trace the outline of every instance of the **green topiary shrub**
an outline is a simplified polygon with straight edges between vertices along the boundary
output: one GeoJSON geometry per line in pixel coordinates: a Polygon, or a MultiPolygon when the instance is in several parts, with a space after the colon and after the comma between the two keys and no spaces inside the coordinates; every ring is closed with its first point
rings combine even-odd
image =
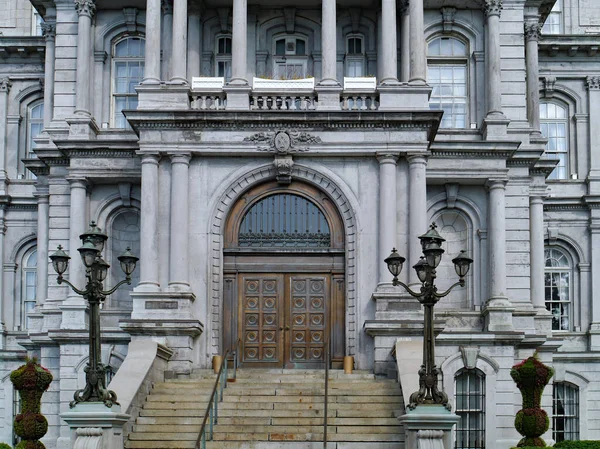
{"type": "Polygon", "coordinates": [[[0,449],[12,449],[12,448],[9,444],[0,442],[0,449]]]}
{"type": "Polygon", "coordinates": [[[562,441],[555,444],[554,448],[569,449],[600,449],[600,441],[588,440],[583,440],[579,441],[562,441]]]}
{"type": "Polygon", "coordinates": [[[517,447],[522,448],[529,446],[536,447],[546,447],[546,443],[540,436],[549,429],[549,419],[546,412],[540,407],[541,399],[544,388],[548,383],[553,374],[553,369],[543,364],[533,356],[512,367],[510,374],[521,392],[523,400],[522,408],[517,414],[515,418],[515,427],[520,434],[524,437],[519,442],[517,447]]]}
{"type": "Polygon", "coordinates": [[[14,421],[14,427],[15,433],[23,439],[18,444],[15,449],[45,449],[45,446],[38,440],[46,434],[48,427],[47,419],[40,412],[42,395],[48,388],[52,381],[53,377],[51,373],[46,369],[39,365],[35,359],[28,359],[26,364],[13,371],[10,376],[11,381],[18,392],[21,400],[21,413],[17,415],[14,421]]]}

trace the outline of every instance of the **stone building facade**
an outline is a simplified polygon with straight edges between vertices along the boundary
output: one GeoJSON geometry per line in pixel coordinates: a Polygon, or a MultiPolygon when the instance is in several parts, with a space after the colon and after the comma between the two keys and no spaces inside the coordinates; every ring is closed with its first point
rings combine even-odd
{"type": "Polygon", "coordinates": [[[421,256],[418,238],[433,221],[447,241],[437,280],[441,289],[456,281],[451,261],[463,248],[475,260],[465,288],[454,291],[436,306],[437,361],[443,372],[443,385],[463,420],[456,434],[457,448],[480,447],[507,449],[519,440],[512,423],[521,399],[509,375],[510,367],[535,351],[557,371],[542,403],[553,418],[547,439],[600,439],[600,275],[593,275],[600,265],[600,127],[600,7],[595,0],[415,0],[269,2],[240,0],[131,0],[120,4],[111,0],[0,0],[0,325],[0,441],[11,442],[15,398],[7,375],[29,354],[36,355],[55,377],[42,405],[51,427],[44,441],[50,449],[68,447],[68,430],[58,417],[82,383],[87,354],[87,315],[85,300],[57,283],[47,256],[60,244],[73,256],[67,275],[72,284],[84,286],[85,272],[75,252],[90,221],[94,221],[110,236],[103,256],[112,266],[105,285],[112,286],[121,279],[117,257],[127,246],[142,257],[132,286],[109,297],[102,308],[103,360],[116,373],[133,340],[154,339],[174,351],[166,367],[173,376],[185,376],[228,348],[239,347],[244,366],[322,367],[326,344],[336,368],[347,354],[355,357],[356,367],[397,378],[408,393],[419,365],[423,315],[420,304],[393,286],[384,259],[394,246],[408,259],[400,280],[413,285],[417,279],[411,268],[421,256]],[[464,408],[463,399],[475,394],[477,407],[464,408]]]}

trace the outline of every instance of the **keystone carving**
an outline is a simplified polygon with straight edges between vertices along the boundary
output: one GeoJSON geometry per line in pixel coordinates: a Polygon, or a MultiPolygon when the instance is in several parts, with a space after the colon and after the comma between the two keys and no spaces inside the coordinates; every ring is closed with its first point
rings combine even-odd
{"type": "Polygon", "coordinates": [[[483,0],[482,9],[486,17],[486,18],[490,16],[496,15],[500,16],[503,7],[502,0],[483,0]]]}
{"type": "Polygon", "coordinates": [[[292,179],[291,173],[294,164],[291,155],[279,156],[281,155],[276,155],[273,163],[277,174],[276,179],[279,184],[288,185],[291,183],[292,179]]]}
{"type": "Polygon", "coordinates": [[[273,152],[279,154],[288,154],[309,151],[309,144],[316,144],[321,143],[321,139],[306,132],[284,131],[279,131],[275,132],[260,132],[248,137],[244,138],[244,142],[249,142],[256,143],[259,151],[273,152]]]}
{"type": "Polygon", "coordinates": [[[75,7],[77,12],[79,16],[85,15],[89,17],[93,17],[96,11],[96,6],[93,0],[75,0],[75,7]]]}
{"type": "Polygon", "coordinates": [[[441,12],[443,20],[443,29],[447,32],[451,32],[453,28],[455,17],[456,11],[456,7],[447,6],[449,7],[442,7],[441,12]]]}

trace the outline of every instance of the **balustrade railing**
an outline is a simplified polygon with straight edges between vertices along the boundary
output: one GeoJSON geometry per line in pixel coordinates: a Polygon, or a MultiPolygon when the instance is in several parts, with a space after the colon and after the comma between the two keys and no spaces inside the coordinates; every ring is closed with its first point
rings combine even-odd
{"type": "Polygon", "coordinates": [[[306,95],[294,94],[289,95],[283,94],[262,94],[252,93],[249,107],[253,110],[271,111],[275,110],[290,111],[298,110],[302,111],[315,110],[317,103],[316,96],[307,94],[306,95]]]}
{"type": "Polygon", "coordinates": [[[377,110],[379,105],[379,94],[375,92],[363,93],[355,93],[343,92],[340,98],[341,109],[347,111],[360,111],[377,110]]]}
{"type": "Polygon", "coordinates": [[[191,109],[206,111],[211,110],[225,110],[226,108],[227,101],[225,92],[211,93],[198,93],[192,92],[191,97],[191,109]]]}

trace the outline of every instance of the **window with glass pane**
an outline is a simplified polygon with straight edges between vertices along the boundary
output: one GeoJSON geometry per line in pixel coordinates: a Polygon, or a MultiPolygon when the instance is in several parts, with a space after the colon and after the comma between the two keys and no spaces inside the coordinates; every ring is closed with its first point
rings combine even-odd
{"type": "Polygon", "coordinates": [[[485,376],[483,372],[477,369],[463,369],[455,376],[456,408],[456,413],[460,418],[456,431],[455,449],[485,449],[485,376]]]}
{"type": "Polygon", "coordinates": [[[568,178],[568,129],[567,116],[568,118],[567,108],[555,103],[540,103],[540,122],[541,132],[548,140],[545,151],[544,156],[549,159],[556,159],[560,162],[549,176],[548,179],[552,179],[559,180],[568,178]]]}
{"type": "MultiPolygon", "coordinates": [[[[27,109],[27,131],[25,154],[25,158],[27,159],[38,158],[34,152],[36,145],[34,139],[40,135],[43,130],[44,103],[37,103],[27,109]]],[[[26,179],[35,179],[36,177],[28,170],[24,168],[24,174],[26,179]]]]}
{"type": "Polygon", "coordinates": [[[329,225],[323,213],[315,204],[300,196],[292,194],[275,194],[262,199],[252,206],[245,214],[239,229],[238,241],[239,247],[330,247],[330,230],[329,225]]]}
{"type": "Polygon", "coordinates": [[[231,79],[232,49],[232,40],[230,36],[221,36],[217,38],[216,67],[216,76],[225,78],[226,83],[231,79]]]}
{"type": "Polygon", "coordinates": [[[345,61],[345,69],[347,77],[360,77],[364,76],[364,72],[365,60],[363,52],[363,38],[360,36],[351,36],[347,38],[347,47],[345,61]]]}
{"type": "Polygon", "coordinates": [[[544,24],[542,30],[543,34],[561,34],[562,16],[562,0],[557,0],[553,7],[544,24]]]}
{"type": "Polygon", "coordinates": [[[566,254],[561,250],[557,248],[546,248],[545,253],[545,300],[546,308],[552,313],[552,330],[570,330],[571,326],[570,321],[572,316],[571,309],[571,299],[570,295],[571,275],[572,271],[570,261],[566,254]]]}
{"type": "Polygon", "coordinates": [[[36,301],[36,289],[37,255],[37,251],[33,250],[24,257],[22,272],[23,276],[22,281],[22,296],[21,319],[21,329],[24,330],[29,328],[29,318],[27,317],[28,313],[33,312],[36,301]]]}
{"type": "Polygon", "coordinates": [[[568,440],[579,440],[579,428],[580,424],[579,415],[579,390],[577,386],[566,382],[555,382],[553,386],[553,400],[552,417],[553,439],[557,442],[568,440]]]}
{"type": "Polygon", "coordinates": [[[32,35],[35,36],[42,36],[43,34],[42,26],[41,26],[44,21],[41,15],[34,9],[33,11],[32,22],[32,35]]]}
{"type": "Polygon", "coordinates": [[[430,109],[443,110],[444,113],[440,127],[445,128],[467,128],[468,101],[467,84],[467,49],[465,44],[457,39],[445,37],[440,37],[431,41],[428,45],[428,84],[433,88],[429,103],[430,109]]]}
{"type": "Polygon", "coordinates": [[[122,112],[123,110],[136,109],[138,101],[135,86],[139,84],[142,80],[144,75],[144,54],[145,42],[143,38],[137,37],[128,37],[116,43],[113,50],[113,71],[112,75],[113,109],[112,119],[114,128],[125,128],[129,127],[128,123],[122,112]]]}

